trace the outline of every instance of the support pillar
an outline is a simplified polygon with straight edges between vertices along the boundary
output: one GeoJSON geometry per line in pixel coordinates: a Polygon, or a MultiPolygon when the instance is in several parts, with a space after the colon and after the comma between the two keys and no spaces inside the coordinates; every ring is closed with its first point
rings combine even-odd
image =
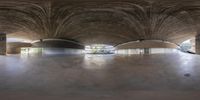
{"type": "Polygon", "coordinates": [[[195,44],[196,42],[195,46],[196,50],[196,54],[200,54],[200,33],[198,36],[197,34],[195,41],[196,39],[195,44]]]}
{"type": "Polygon", "coordinates": [[[6,34],[4,33],[0,33],[0,55],[6,55],[6,34]]]}
{"type": "Polygon", "coordinates": [[[144,48],[144,54],[150,54],[150,48],[144,48]]]}

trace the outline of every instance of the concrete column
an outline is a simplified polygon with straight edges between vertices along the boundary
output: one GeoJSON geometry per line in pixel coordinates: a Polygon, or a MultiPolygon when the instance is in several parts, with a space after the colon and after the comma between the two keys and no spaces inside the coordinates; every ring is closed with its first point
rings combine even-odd
{"type": "Polygon", "coordinates": [[[150,48],[144,48],[144,54],[150,54],[150,48]]]}
{"type": "Polygon", "coordinates": [[[0,55],[6,55],[6,34],[4,33],[0,33],[0,55]]]}
{"type": "Polygon", "coordinates": [[[199,54],[200,54],[200,33],[198,36],[197,34],[195,41],[196,39],[195,43],[196,42],[195,46],[196,50],[196,53],[199,54]]]}

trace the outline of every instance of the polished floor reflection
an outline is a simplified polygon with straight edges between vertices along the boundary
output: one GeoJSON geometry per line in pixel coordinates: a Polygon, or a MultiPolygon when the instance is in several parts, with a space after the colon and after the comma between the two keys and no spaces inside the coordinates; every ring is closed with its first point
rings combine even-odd
{"type": "Polygon", "coordinates": [[[9,56],[0,56],[0,100],[134,100],[132,99],[141,100],[193,100],[200,97],[200,56],[182,53],[181,53],[142,55],[89,55],[91,54],[83,55],[64,55],[28,56],[11,55],[9,56]]]}

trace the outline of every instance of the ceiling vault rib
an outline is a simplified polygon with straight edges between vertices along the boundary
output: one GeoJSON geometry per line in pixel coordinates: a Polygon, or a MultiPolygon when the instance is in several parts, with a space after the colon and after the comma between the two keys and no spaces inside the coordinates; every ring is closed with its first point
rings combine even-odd
{"type": "Polygon", "coordinates": [[[200,21],[200,3],[198,0],[194,0],[195,3],[191,3],[186,0],[183,2],[175,1],[177,2],[172,2],[169,0],[164,1],[156,0],[148,1],[148,0],[123,2],[113,1],[91,2],[87,1],[83,2],[63,1],[58,0],[38,1],[25,0],[19,1],[9,0],[7,1],[0,1],[0,31],[8,33],[13,33],[15,37],[26,38],[32,40],[36,40],[44,38],[61,38],[76,39],[86,44],[90,42],[95,43],[101,42],[115,45],[129,41],[139,40],[144,39],[149,40],[153,39],[160,40],[169,40],[174,42],[176,39],[180,39],[181,36],[188,36],[189,39],[191,35],[192,36],[196,36],[199,27],[200,21]],[[20,36],[20,32],[24,33],[26,34],[21,35],[20,36]],[[112,39],[114,40],[108,40],[108,38],[112,39]]]}

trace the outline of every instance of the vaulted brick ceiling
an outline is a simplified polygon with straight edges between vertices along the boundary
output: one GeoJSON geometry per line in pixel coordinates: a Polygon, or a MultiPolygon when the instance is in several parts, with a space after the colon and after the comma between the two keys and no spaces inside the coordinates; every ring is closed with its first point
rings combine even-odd
{"type": "Polygon", "coordinates": [[[7,32],[9,37],[23,38],[32,40],[36,40],[46,38],[60,38],[73,39],[79,41],[84,44],[97,43],[102,43],[116,45],[122,43],[143,39],[154,40],[164,40],[169,41],[175,43],[180,43],[185,40],[195,36],[198,32],[200,17],[200,0],[47,0],[0,0],[0,28],[1,32],[7,32]]]}

